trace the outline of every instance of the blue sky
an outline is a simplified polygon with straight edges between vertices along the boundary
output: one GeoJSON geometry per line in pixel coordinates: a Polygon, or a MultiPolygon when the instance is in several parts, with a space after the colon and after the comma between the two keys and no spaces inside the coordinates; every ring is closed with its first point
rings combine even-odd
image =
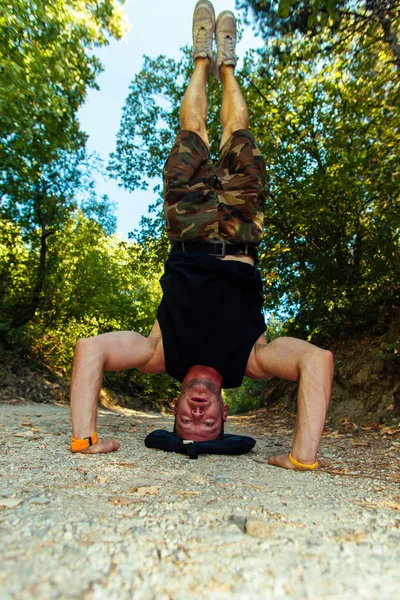
{"type": "MultiPolygon", "coordinates": [[[[107,47],[99,49],[97,53],[104,67],[104,71],[97,80],[100,90],[90,90],[86,101],[79,114],[82,130],[89,134],[88,147],[90,152],[96,151],[107,163],[109,154],[114,150],[123,105],[128,94],[129,85],[135,75],[141,68],[143,54],[153,57],[163,54],[173,58],[180,58],[180,47],[191,43],[191,33],[192,15],[196,0],[127,0],[125,7],[131,27],[124,41],[112,41],[107,47]]],[[[118,231],[122,237],[127,238],[129,232],[136,228],[142,215],[146,214],[148,205],[153,201],[152,191],[137,191],[129,193],[119,187],[116,181],[99,178],[97,182],[98,194],[107,194],[117,205],[118,231]]],[[[239,56],[243,56],[247,49],[259,47],[262,41],[254,36],[251,30],[246,30],[237,50],[239,56]]],[[[217,15],[223,10],[232,10],[237,14],[234,0],[214,0],[213,4],[217,15]]]]}

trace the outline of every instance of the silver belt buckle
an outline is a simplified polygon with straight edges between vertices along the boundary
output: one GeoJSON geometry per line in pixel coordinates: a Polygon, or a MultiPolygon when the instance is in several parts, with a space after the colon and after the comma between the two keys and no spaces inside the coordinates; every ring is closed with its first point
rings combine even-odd
{"type": "Polygon", "coordinates": [[[220,253],[216,253],[215,256],[222,258],[224,258],[226,255],[226,242],[218,241],[212,243],[221,247],[221,251],[220,253]]]}

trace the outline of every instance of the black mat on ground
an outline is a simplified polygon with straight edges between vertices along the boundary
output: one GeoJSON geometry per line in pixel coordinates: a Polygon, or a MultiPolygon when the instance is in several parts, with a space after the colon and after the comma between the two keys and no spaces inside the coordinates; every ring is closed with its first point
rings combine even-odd
{"type": "Polygon", "coordinates": [[[197,459],[199,454],[216,454],[239,455],[247,453],[255,446],[256,441],[253,437],[229,434],[225,434],[223,439],[208,441],[196,442],[189,440],[184,440],[180,438],[173,433],[165,430],[155,430],[145,438],[145,447],[158,449],[171,452],[175,452],[188,455],[192,459],[197,459]]]}

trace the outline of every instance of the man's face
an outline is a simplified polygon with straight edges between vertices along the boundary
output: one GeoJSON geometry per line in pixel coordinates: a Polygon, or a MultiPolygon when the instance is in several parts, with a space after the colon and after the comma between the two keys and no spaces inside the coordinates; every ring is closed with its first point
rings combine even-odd
{"type": "Polygon", "coordinates": [[[175,426],[175,430],[178,436],[184,439],[196,441],[201,441],[214,440],[219,438],[222,425],[227,418],[227,405],[223,404],[220,385],[211,377],[207,377],[207,374],[197,373],[196,377],[191,378],[186,377],[183,383],[181,393],[178,399],[176,399],[174,412],[176,420],[175,426]]]}

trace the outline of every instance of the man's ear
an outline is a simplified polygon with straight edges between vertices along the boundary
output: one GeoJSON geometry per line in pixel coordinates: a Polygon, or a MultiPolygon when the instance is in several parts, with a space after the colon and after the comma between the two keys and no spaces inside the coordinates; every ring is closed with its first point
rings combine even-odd
{"type": "Polygon", "coordinates": [[[179,399],[175,398],[173,399],[174,407],[174,415],[176,415],[177,414],[178,400],[179,399]]]}
{"type": "Polygon", "coordinates": [[[223,406],[223,415],[222,417],[224,422],[227,421],[228,415],[228,406],[229,405],[225,404],[223,406]]]}

